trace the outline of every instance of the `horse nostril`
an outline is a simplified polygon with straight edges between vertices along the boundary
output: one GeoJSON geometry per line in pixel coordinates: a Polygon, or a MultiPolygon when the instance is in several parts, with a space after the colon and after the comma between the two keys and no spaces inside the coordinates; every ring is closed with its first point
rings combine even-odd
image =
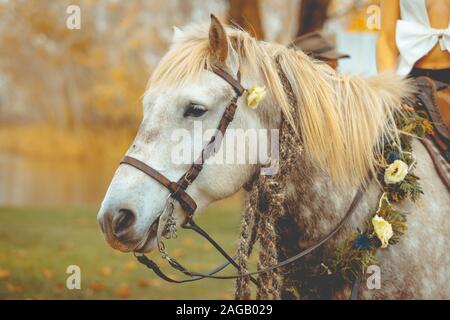
{"type": "Polygon", "coordinates": [[[112,230],[115,236],[120,236],[120,234],[125,232],[134,224],[135,220],[135,215],[131,210],[127,209],[120,209],[117,215],[113,218],[112,223],[112,230]]]}

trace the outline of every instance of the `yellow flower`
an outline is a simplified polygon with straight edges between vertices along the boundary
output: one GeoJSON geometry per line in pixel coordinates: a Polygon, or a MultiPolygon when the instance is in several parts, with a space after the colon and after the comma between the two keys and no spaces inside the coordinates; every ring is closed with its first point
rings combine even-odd
{"type": "Polygon", "coordinates": [[[408,172],[408,165],[404,162],[400,160],[396,160],[388,166],[385,171],[384,180],[386,184],[395,184],[400,182],[404,179],[408,172]]]}
{"type": "Polygon", "coordinates": [[[256,109],[261,101],[265,98],[266,94],[266,90],[264,86],[260,87],[261,86],[254,86],[249,89],[248,88],[247,99],[247,105],[252,109],[256,109]]]}
{"type": "Polygon", "coordinates": [[[377,215],[375,215],[372,219],[372,223],[374,227],[374,230],[377,236],[382,243],[382,248],[386,248],[388,246],[389,242],[389,241],[393,235],[393,232],[392,225],[387,221],[383,218],[377,215]]]}

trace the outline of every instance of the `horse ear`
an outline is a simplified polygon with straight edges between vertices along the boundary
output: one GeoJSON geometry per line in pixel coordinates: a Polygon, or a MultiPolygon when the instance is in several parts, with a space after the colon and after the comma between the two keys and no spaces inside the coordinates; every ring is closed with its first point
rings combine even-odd
{"type": "Polygon", "coordinates": [[[209,32],[209,42],[210,50],[214,58],[216,63],[223,65],[225,65],[228,55],[228,39],[225,30],[223,26],[218,19],[218,18],[211,14],[211,22],[209,32]]]}
{"type": "Polygon", "coordinates": [[[172,27],[173,31],[173,35],[172,42],[173,43],[177,42],[177,40],[181,39],[181,38],[183,34],[182,30],[179,28],[175,26],[172,27]]]}

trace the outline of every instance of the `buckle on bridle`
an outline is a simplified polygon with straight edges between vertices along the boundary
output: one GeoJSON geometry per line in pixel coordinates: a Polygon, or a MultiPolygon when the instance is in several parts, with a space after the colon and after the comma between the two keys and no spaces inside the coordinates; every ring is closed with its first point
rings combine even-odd
{"type": "Polygon", "coordinates": [[[203,163],[194,163],[191,167],[186,173],[180,180],[178,183],[182,189],[186,189],[189,185],[191,185],[197,176],[200,171],[201,171],[203,167],[203,163]]]}
{"type": "Polygon", "coordinates": [[[232,122],[234,118],[236,109],[237,107],[237,100],[235,99],[233,99],[225,110],[223,116],[228,122],[232,122]]]}

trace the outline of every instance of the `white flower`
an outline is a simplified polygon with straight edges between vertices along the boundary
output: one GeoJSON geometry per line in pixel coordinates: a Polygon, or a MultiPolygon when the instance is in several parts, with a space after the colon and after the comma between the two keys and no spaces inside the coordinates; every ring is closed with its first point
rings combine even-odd
{"type": "Polygon", "coordinates": [[[404,179],[408,172],[408,165],[404,162],[400,160],[396,160],[388,166],[385,171],[384,178],[385,183],[388,184],[395,184],[400,182],[404,179]]]}
{"type": "Polygon", "coordinates": [[[261,101],[265,98],[266,94],[266,90],[264,86],[260,87],[261,86],[254,86],[249,89],[248,88],[247,99],[247,105],[252,109],[256,109],[261,101]]]}
{"type": "Polygon", "coordinates": [[[382,244],[381,248],[385,248],[389,245],[389,241],[393,235],[393,232],[392,225],[387,221],[383,218],[377,215],[375,215],[372,219],[372,223],[374,227],[374,230],[377,236],[378,237],[382,244]]]}

